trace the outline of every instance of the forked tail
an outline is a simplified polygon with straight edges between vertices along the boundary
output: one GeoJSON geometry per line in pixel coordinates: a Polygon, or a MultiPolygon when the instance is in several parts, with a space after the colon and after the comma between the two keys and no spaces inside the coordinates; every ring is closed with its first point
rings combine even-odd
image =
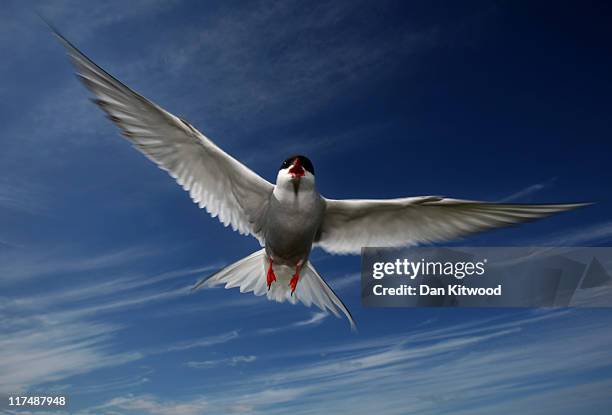
{"type": "Polygon", "coordinates": [[[243,292],[253,292],[256,296],[266,295],[269,300],[280,302],[288,301],[293,304],[300,301],[308,307],[313,304],[324,311],[329,311],[338,317],[343,313],[349,321],[352,330],[357,330],[354,321],[348,309],[318,273],[309,260],[300,272],[299,282],[293,296],[288,283],[291,276],[291,269],[275,269],[278,278],[268,290],[266,283],[266,273],[268,262],[264,248],[242,259],[199,281],[191,290],[196,290],[201,287],[211,287],[225,284],[225,289],[237,287],[243,292]]]}

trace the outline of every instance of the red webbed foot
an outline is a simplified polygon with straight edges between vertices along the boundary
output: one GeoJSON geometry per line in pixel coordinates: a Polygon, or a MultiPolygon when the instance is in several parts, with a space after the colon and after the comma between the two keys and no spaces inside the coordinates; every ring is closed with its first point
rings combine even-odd
{"type": "Polygon", "coordinates": [[[276,276],[273,270],[273,262],[271,258],[269,258],[269,267],[267,273],[267,285],[269,291],[270,289],[271,285],[275,280],[276,282],[276,276]]]}
{"type": "Polygon", "coordinates": [[[295,272],[290,281],[289,285],[291,289],[291,294],[292,296],[297,286],[299,278],[299,264],[296,268],[295,272]]]}

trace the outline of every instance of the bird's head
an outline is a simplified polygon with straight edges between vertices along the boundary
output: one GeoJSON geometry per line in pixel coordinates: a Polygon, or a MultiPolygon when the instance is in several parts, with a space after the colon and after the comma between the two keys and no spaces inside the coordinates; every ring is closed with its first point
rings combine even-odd
{"type": "Polygon", "coordinates": [[[296,194],[300,189],[310,189],[314,188],[315,179],[314,172],[314,168],[312,162],[306,157],[302,155],[295,155],[288,158],[282,163],[277,176],[276,185],[282,187],[291,187],[296,194]]]}

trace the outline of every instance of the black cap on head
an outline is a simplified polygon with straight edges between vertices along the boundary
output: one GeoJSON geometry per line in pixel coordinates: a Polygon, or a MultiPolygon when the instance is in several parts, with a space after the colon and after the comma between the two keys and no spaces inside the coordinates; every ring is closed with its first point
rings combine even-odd
{"type": "Polygon", "coordinates": [[[313,175],[315,175],[314,170],[314,168],[312,162],[306,157],[302,155],[294,155],[292,156],[287,158],[282,164],[279,170],[285,169],[289,167],[294,163],[295,159],[299,159],[301,165],[304,169],[305,170],[309,172],[313,175]]]}

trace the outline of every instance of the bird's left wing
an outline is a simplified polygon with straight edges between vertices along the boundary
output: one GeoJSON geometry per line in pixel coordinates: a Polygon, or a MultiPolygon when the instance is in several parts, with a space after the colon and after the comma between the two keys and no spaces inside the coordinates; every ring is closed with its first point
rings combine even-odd
{"type": "Polygon", "coordinates": [[[501,204],[444,198],[433,196],[424,196],[385,200],[336,200],[326,199],[326,211],[323,223],[316,243],[328,252],[346,254],[359,253],[361,248],[366,246],[377,247],[402,246],[444,241],[481,231],[533,220],[585,205],[585,203],[532,205],[526,204],[501,204]]]}
{"type": "Polygon", "coordinates": [[[65,47],[77,71],[78,76],[90,91],[96,95],[95,102],[121,130],[123,134],[132,145],[173,177],[190,195],[193,201],[223,223],[244,234],[251,234],[261,241],[260,222],[273,189],[273,185],[227,154],[190,124],[166,111],[129,88],[94,63],[59,33],[53,31],[65,47]]]}

